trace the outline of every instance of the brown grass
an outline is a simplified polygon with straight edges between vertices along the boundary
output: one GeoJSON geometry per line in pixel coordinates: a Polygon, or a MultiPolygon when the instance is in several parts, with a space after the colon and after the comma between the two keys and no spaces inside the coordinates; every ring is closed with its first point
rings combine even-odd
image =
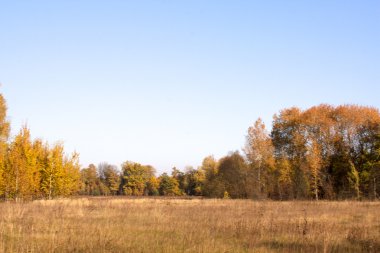
{"type": "Polygon", "coordinates": [[[117,198],[81,198],[21,203],[8,202],[0,204],[0,252],[208,252],[363,252],[380,252],[380,202],[375,202],[258,202],[247,200],[158,199],[147,198],[139,199],[117,198]]]}

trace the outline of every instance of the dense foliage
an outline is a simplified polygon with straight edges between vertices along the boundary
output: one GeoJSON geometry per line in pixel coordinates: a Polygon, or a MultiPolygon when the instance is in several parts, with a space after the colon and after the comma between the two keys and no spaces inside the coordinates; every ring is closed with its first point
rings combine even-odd
{"type": "MultiPolygon", "coordinates": [[[[279,114],[274,116],[273,127],[271,133],[267,132],[264,123],[259,119],[249,128],[243,155],[238,152],[233,152],[217,161],[211,156],[205,158],[199,169],[187,168],[184,173],[173,167],[171,177],[166,173],[156,178],[152,167],[130,162],[123,163],[119,179],[119,194],[140,196],[145,195],[189,195],[224,198],[223,197],[260,199],[264,198],[279,199],[317,199],[375,198],[379,196],[380,184],[380,115],[377,109],[370,107],[347,105],[335,107],[328,105],[319,105],[303,111],[298,108],[283,109],[279,114]]],[[[102,190],[105,180],[94,176],[93,184],[98,185],[97,194],[102,194],[102,190]]],[[[82,171],[82,175],[86,172],[89,168],[82,171]]],[[[95,166],[91,165],[95,172],[95,166]]]]}
{"type": "Polygon", "coordinates": [[[266,130],[264,123],[259,118],[248,130],[243,155],[237,151],[217,160],[212,156],[206,157],[200,167],[196,169],[189,167],[183,172],[174,167],[170,176],[166,172],[156,178],[154,167],[129,161],[121,164],[121,172],[116,166],[105,163],[96,166],[92,164],[80,170],[77,153],[69,157],[65,155],[62,143],[51,146],[39,140],[31,140],[29,129],[25,127],[13,138],[9,138],[10,125],[6,117],[6,102],[0,94],[0,197],[4,199],[19,199],[50,198],[75,194],[91,195],[168,196],[188,195],[224,198],[281,199],[315,199],[378,198],[380,190],[380,114],[377,108],[353,105],[333,106],[323,104],[304,110],[295,107],[282,110],[274,116],[272,129],[270,133],[266,130]]]}
{"type": "Polygon", "coordinates": [[[58,196],[68,196],[77,193],[80,183],[78,154],[75,153],[69,157],[65,155],[63,145],[59,143],[53,146],[50,146],[39,139],[32,141],[29,130],[25,125],[17,135],[10,140],[9,137],[9,123],[6,118],[6,106],[4,98],[0,94],[0,198],[5,199],[22,199],[51,198],[58,196]]]}

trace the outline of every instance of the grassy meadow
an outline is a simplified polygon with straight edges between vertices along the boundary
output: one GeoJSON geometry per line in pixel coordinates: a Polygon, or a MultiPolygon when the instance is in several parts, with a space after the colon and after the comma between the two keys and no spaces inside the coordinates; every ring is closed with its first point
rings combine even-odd
{"type": "Polygon", "coordinates": [[[74,199],[45,200],[21,203],[11,202],[0,202],[0,252],[169,252],[267,252],[380,252],[380,202],[306,202],[287,202],[235,200],[145,198],[80,198],[74,199]]]}

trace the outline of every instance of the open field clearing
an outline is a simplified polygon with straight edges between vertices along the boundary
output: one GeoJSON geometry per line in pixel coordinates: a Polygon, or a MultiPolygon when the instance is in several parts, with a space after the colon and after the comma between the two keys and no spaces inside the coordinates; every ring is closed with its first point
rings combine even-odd
{"type": "Polygon", "coordinates": [[[277,202],[267,201],[258,202],[247,200],[181,199],[165,199],[143,198],[139,199],[117,198],[80,198],[20,203],[10,202],[0,203],[0,252],[208,252],[380,252],[380,202],[277,202]]]}

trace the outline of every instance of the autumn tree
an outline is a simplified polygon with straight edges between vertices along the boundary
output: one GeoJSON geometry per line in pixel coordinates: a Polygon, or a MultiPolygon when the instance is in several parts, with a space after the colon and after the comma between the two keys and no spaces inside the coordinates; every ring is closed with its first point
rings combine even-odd
{"type": "Polygon", "coordinates": [[[181,171],[175,167],[172,168],[171,176],[178,182],[178,186],[181,193],[186,193],[187,195],[187,190],[189,182],[188,183],[188,179],[185,174],[185,173],[181,171]]]}
{"type": "Polygon", "coordinates": [[[280,158],[291,166],[293,191],[296,198],[312,196],[317,199],[321,197],[328,198],[335,198],[360,197],[363,193],[369,197],[371,183],[374,179],[372,166],[376,164],[374,153],[376,136],[379,131],[380,115],[378,109],[370,107],[351,105],[345,105],[336,107],[322,104],[303,111],[298,108],[293,108],[282,110],[279,115],[275,115],[271,135],[275,150],[275,155],[277,162],[280,158]]]}
{"type": "Polygon", "coordinates": [[[46,197],[46,193],[43,188],[44,186],[43,180],[43,176],[45,176],[44,172],[49,165],[49,154],[50,152],[48,143],[44,143],[41,139],[36,139],[33,143],[33,149],[36,156],[36,167],[38,171],[38,175],[39,185],[38,192],[35,192],[34,195],[40,197],[46,197]]]}
{"type": "MultiPolygon", "coordinates": [[[[368,138],[373,140],[372,145],[368,146],[366,151],[363,157],[364,163],[362,171],[360,173],[361,191],[372,199],[377,199],[380,195],[380,129],[378,129],[368,136],[368,138]]],[[[380,128],[378,125],[376,128],[380,128]]]]}
{"type": "Polygon", "coordinates": [[[111,195],[116,195],[119,191],[121,181],[120,172],[118,171],[116,166],[105,163],[101,163],[98,167],[98,173],[101,181],[104,183],[111,195]]]}
{"type": "Polygon", "coordinates": [[[90,164],[88,167],[81,170],[81,194],[98,196],[99,195],[109,195],[110,191],[108,187],[106,186],[105,182],[99,174],[99,172],[97,168],[94,164],[90,164]]]}
{"type": "Polygon", "coordinates": [[[39,188],[39,173],[37,165],[37,158],[33,148],[30,136],[30,131],[25,125],[11,143],[8,152],[5,172],[4,176],[6,185],[5,194],[6,198],[18,199],[25,198],[31,198],[34,192],[38,192],[39,188]]]}
{"type": "Polygon", "coordinates": [[[288,199],[293,199],[293,195],[292,173],[293,173],[291,165],[287,157],[283,155],[277,158],[275,167],[276,167],[275,173],[277,177],[277,183],[276,181],[278,192],[278,199],[283,200],[288,199]]]}
{"type": "Polygon", "coordinates": [[[191,195],[198,196],[202,195],[203,189],[205,182],[205,174],[204,170],[199,169],[197,170],[190,166],[186,167],[186,173],[185,171],[184,176],[186,183],[186,188],[185,186],[184,191],[187,195],[191,195]]]}
{"type": "Polygon", "coordinates": [[[282,110],[279,114],[274,116],[273,125],[271,135],[276,159],[282,158],[287,160],[291,167],[292,191],[293,191],[292,195],[296,198],[306,198],[309,194],[309,186],[307,176],[306,167],[302,166],[303,161],[304,163],[307,150],[306,145],[307,141],[305,137],[305,126],[301,123],[302,117],[302,112],[299,108],[293,107],[291,108],[282,110]]]}
{"type": "Polygon", "coordinates": [[[40,139],[32,140],[30,132],[27,126],[23,126],[17,135],[9,141],[9,133],[10,125],[6,118],[6,105],[3,97],[0,93],[0,196],[6,199],[32,199],[44,197],[49,198],[56,196],[66,196],[74,194],[78,191],[79,179],[79,165],[78,154],[74,154],[72,157],[68,157],[64,154],[63,145],[58,144],[51,148],[40,139]]]}
{"type": "Polygon", "coordinates": [[[247,136],[246,137],[246,144],[244,150],[245,154],[248,159],[250,168],[252,170],[247,177],[249,181],[246,186],[248,194],[252,197],[259,197],[266,196],[270,189],[273,185],[273,181],[271,176],[275,166],[274,153],[274,149],[271,138],[266,130],[265,125],[260,118],[252,125],[254,126],[249,127],[247,136]]]}
{"type": "Polygon", "coordinates": [[[9,137],[10,125],[6,118],[7,112],[6,102],[2,95],[0,93],[0,196],[3,196],[4,192],[6,191],[5,186],[4,175],[6,163],[7,142],[9,137]]]}
{"type": "Polygon", "coordinates": [[[309,168],[308,169],[310,173],[310,186],[312,190],[315,199],[318,200],[320,195],[319,192],[321,176],[320,175],[322,167],[322,160],[320,148],[316,142],[312,142],[310,145],[306,158],[306,164],[309,168]]]}
{"type": "Polygon", "coordinates": [[[147,183],[146,188],[147,191],[149,196],[157,196],[161,193],[159,191],[160,185],[160,180],[154,176],[151,176],[151,177],[147,183]]]}
{"type": "Polygon", "coordinates": [[[47,155],[47,161],[45,166],[41,167],[40,171],[41,175],[41,190],[44,196],[50,199],[57,196],[67,196],[73,194],[79,190],[79,180],[80,178],[78,154],[74,153],[69,159],[65,154],[63,145],[61,143],[57,143],[51,148],[49,148],[47,155]]]}
{"type": "Polygon", "coordinates": [[[79,157],[79,153],[75,152],[69,156],[65,156],[63,160],[63,166],[64,170],[63,175],[63,183],[62,188],[59,192],[61,196],[68,196],[76,194],[79,190],[80,184],[80,170],[79,157]]]}
{"type": "Polygon", "coordinates": [[[219,196],[222,197],[227,190],[230,197],[235,198],[247,198],[247,192],[245,187],[247,176],[249,169],[247,164],[242,156],[236,151],[220,159],[219,163],[218,170],[217,180],[224,186],[220,188],[219,196]]]}
{"type": "Polygon", "coordinates": [[[199,169],[203,171],[204,171],[204,173],[207,181],[210,177],[211,178],[217,174],[218,170],[218,163],[214,157],[215,156],[208,156],[203,159],[201,167],[199,169]]]}
{"type": "Polygon", "coordinates": [[[199,170],[203,171],[203,173],[205,177],[202,190],[202,195],[211,197],[217,195],[218,190],[216,190],[220,185],[217,180],[218,166],[216,159],[212,156],[208,156],[203,159],[202,164],[199,169],[199,170]]]}
{"type": "Polygon", "coordinates": [[[179,188],[179,184],[177,180],[173,177],[169,176],[167,173],[163,173],[159,178],[159,191],[160,195],[167,196],[175,196],[182,195],[182,194],[179,188]]]}
{"type": "Polygon", "coordinates": [[[4,197],[12,199],[29,199],[45,197],[50,199],[57,196],[68,196],[74,194],[78,191],[79,181],[79,164],[78,155],[74,153],[72,157],[67,157],[64,152],[62,144],[58,144],[51,148],[38,139],[32,142],[30,136],[30,132],[27,127],[23,127],[19,133],[10,144],[8,149],[4,176],[5,188],[4,197]]]}
{"type": "Polygon", "coordinates": [[[136,196],[149,195],[147,185],[150,180],[154,176],[155,170],[152,166],[148,165],[142,165],[138,163],[128,161],[122,164],[122,190],[125,195],[132,195],[136,196]]]}

